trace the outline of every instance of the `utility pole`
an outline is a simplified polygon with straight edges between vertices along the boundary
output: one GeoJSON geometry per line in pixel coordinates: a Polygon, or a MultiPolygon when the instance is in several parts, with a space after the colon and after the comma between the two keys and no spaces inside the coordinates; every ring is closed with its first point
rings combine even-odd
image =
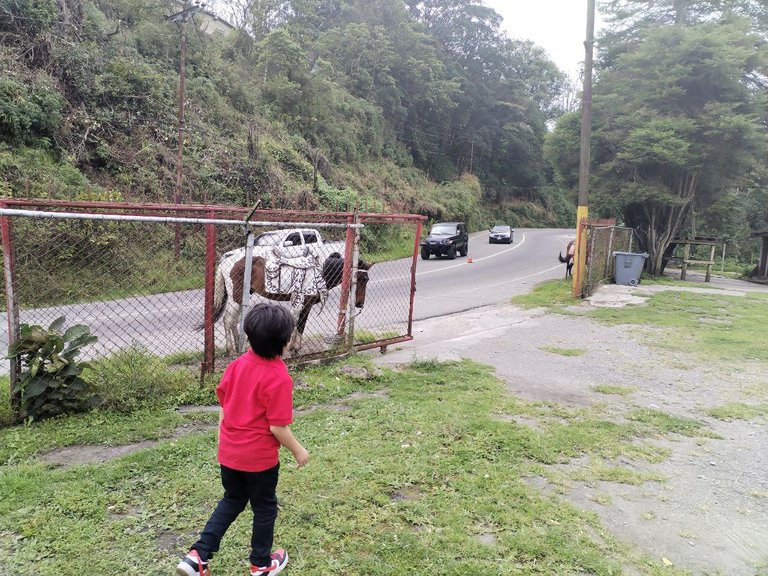
{"type": "MultiPolygon", "coordinates": [[[[186,24],[197,12],[203,10],[205,4],[194,4],[177,13],[167,17],[168,21],[179,23],[181,37],[180,44],[179,80],[178,101],[178,145],[176,175],[176,183],[174,195],[174,204],[181,204],[182,200],[183,172],[183,144],[185,124],[185,66],[187,42],[186,31],[186,24]]],[[[179,257],[181,242],[181,228],[178,222],[175,226],[175,257],[179,257]]]]}
{"type": "Polygon", "coordinates": [[[588,217],[588,199],[591,149],[590,147],[591,137],[592,111],[592,81],[595,13],[595,0],[588,0],[586,39],[584,43],[585,52],[582,104],[582,118],[580,144],[580,161],[578,199],[576,222],[577,229],[574,272],[572,290],[573,296],[581,296],[586,265],[586,239],[581,226],[582,221],[586,221],[588,217]]]}

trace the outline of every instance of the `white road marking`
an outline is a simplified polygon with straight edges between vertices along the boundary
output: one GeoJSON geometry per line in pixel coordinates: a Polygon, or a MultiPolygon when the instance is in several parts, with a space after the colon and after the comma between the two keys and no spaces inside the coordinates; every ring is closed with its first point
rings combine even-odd
{"type": "MultiPolygon", "coordinates": [[[[460,291],[452,291],[450,295],[467,293],[469,292],[486,289],[513,283],[547,273],[562,267],[562,265],[558,265],[535,273],[493,284],[480,286],[460,291]]],[[[432,297],[433,298],[445,298],[446,294],[432,297]]],[[[431,299],[430,297],[422,298],[423,299],[431,299]]]]}

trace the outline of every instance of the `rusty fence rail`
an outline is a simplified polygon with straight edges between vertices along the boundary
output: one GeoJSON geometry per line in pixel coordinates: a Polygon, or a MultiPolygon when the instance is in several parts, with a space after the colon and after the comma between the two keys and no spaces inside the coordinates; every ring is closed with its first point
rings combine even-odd
{"type": "MultiPolygon", "coordinates": [[[[217,277],[221,255],[244,246],[246,238],[243,220],[250,210],[238,207],[128,204],[7,199],[0,201],[0,222],[6,291],[1,295],[6,313],[0,324],[0,347],[4,352],[18,337],[19,323],[48,325],[60,316],[66,316],[66,326],[85,323],[99,339],[84,351],[84,357],[97,360],[133,347],[162,358],[167,363],[207,372],[222,368],[234,351],[226,351],[222,324],[212,322],[217,277]]],[[[286,360],[297,362],[336,355],[355,349],[379,347],[411,339],[416,254],[423,216],[387,214],[256,210],[247,228],[255,235],[278,229],[317,230],[324,246],[318,251],[324,260],[332,250],[344,258],[343,279],[329,291],[325,304],[311,307],[301,348],[286,360]],[[355,266],[374,258],[381,245],[395,241],[408,246],[408,257],[378,262],[369,270],[364,307],[356,308],[355,266]]],[[[13,373],[16,365],[9,363],[7,370],[13,373]]],[[[309,232],[304,241],[312,242],[309,232]]]]}

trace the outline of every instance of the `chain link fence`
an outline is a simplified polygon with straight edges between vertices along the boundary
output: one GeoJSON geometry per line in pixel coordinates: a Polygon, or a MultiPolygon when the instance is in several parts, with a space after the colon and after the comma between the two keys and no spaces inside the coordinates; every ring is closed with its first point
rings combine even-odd
{"type": "Polygon", "coordinates": [[[615,226],[594,225],[589,223],[585,225],[587,244],[587,261],[585,278],[583,288],[583,297],[590,297],[601,284],[613,281],[615,270],[615,263],[614,252],[632,252],[634,229],[615,226]]]}
{"type": "MultiPolygon", "coordinates": [[[[255,210],[247,229],[243,222],[249,209],[214,206],[143,205],[5,200],[0,203],[6,291],[2,295],[5,312],[0,333],[0,348],[5,351],[18,337],[19,323],[37,324],[47,328],[57,317],[66,316],[66,326],[86,324],[98,340],[83,350],[82,359],[102,359],[123,350],[136,348],[163,359],[166,364],[210,371],[221,369],[238,351],[227,349],[222,322],[212,323],[218,276],[223,255],[235,251],[242,256],[248,229],[255,239],[254,257],[273,250],[272,236],[279,237],[279,248],[288,251],[309,246],[322,262],[334,253],[343,259],[342,273],[323,304],[315,304],[309,311],[301,347],[285,359],[290,362],[327,357],[359,348],[376,347],[411,339],[411,328],[416,252],[423,216],[356,213],[255,210]],[[377,261],[368,272],[364,307],[356,308],[360,275],[353,272],[356,265],[362,268],[372,261],[377,261]],[[384,247],[398,247],[392,259],[385,254],[384,247]]],[[[251,304],[263,298],[253,293],[251,304]]]]}

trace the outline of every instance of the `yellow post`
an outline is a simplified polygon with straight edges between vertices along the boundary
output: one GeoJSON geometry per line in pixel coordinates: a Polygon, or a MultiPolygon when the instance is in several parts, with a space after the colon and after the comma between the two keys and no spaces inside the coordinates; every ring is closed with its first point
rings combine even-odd
{"type": "Polygon", "coordinates": [[[582,222],[586,222],[588,218],[588,206],[578,206],[577,211],[577,227],[576,242],[572,280],[572,293],[574,297],[581,297],[583,292],[583,287],[586,264],[586,237],[585,230],[581,225],[582,222]]]}

